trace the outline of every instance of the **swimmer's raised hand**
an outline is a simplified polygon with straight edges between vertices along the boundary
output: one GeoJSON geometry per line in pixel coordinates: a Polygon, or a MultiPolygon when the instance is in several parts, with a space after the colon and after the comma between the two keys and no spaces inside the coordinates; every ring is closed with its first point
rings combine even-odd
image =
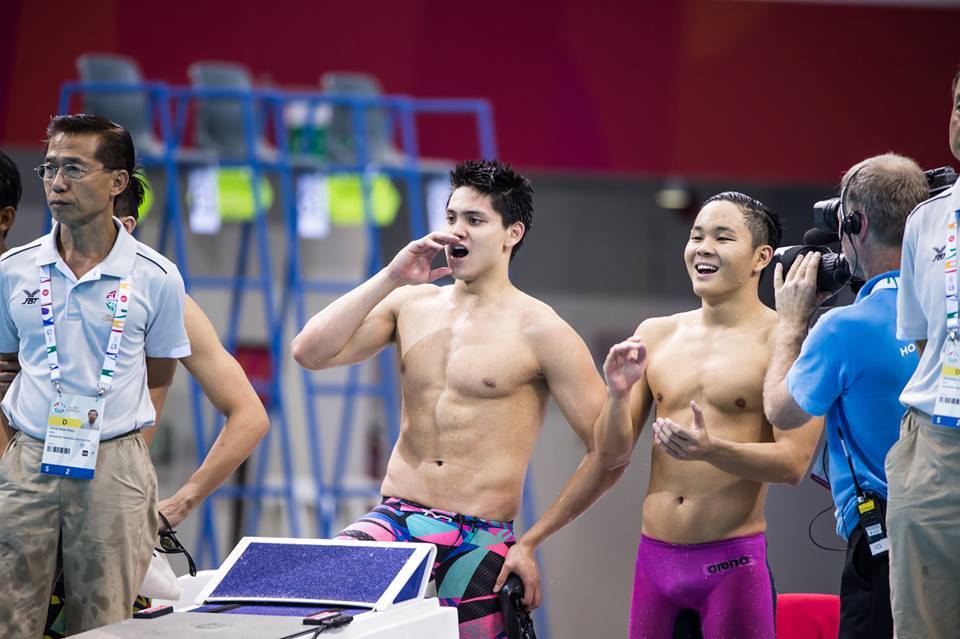
{"type": "Polygon", "coordinates": [[[454,245],[461,241],[457,236],[448,233],[438,232],[433,232],[424,237],[409,243],[395,256],[386,269],[392,280],[403,285],[414,285],[432,282],[451,273],[451,268],[447,266],[432,269],[431,265],[437,254],[443,250],[445,245],[454,245]]]}
{"type": "Polygon", "coordinates": [[[647,353],[646,348],[641,337],[635,335],[611,347],[604,363],[603,369],[609,392],[615,397],[622,397],[628,394],[633,385],[641,378],[645,370],[647,359],[647,353]]]}

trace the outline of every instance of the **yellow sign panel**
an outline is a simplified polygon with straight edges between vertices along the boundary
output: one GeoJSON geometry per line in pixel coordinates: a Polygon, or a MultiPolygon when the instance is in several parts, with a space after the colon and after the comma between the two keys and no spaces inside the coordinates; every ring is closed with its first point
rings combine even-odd
{"type": "Polygon", "coordinates": [[[941,370],[943,376],[947,377],[951,377],[955,378],[960,377],[960,367],[944,365],[941,370]]]}
{"type": "Polygon", "coordinates": [[[48,425],[73,428],[81,428],[82,424],[81,420],[76,418],[70,418],[51,415],[48,418],[48,425]]]}

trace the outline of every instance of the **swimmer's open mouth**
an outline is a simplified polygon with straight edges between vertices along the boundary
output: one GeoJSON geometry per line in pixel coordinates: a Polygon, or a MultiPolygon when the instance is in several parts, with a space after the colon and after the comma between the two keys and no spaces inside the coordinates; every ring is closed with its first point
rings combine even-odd
{"type": "Polygon", "coordinates": [[[469,250],[465,246],[458,244],[451,247],[450,252],[451,257],[456,258],[462,258],[468,256],[469,250]]]}
{"type": "Polygon", "coordinates": [[[703,274],[707,274],[716,272],[718,270],[718,266],[707,264],[695,264],[695,269],[698,273],[703,274]]]}

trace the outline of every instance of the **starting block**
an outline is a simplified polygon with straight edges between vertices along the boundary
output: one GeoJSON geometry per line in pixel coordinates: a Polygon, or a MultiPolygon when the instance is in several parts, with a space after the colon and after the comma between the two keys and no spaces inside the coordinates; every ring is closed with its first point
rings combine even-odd
{"type": "Polygon", "coordinates": [[[320,630],[324,635],[341,639],[458,639],[456,609],[440,607],[437,599],[424,597],[437,550],[432,544],[244,537],[195,598],[193,607],[179,608],[174,613],[150,619],[130,619],[75,636],[85,639],[110,639],[166,637],[190,638],[273,639],[317,636],[318,625],[305,625],[304,618],[329,611],[347,624],[320,630]]]}

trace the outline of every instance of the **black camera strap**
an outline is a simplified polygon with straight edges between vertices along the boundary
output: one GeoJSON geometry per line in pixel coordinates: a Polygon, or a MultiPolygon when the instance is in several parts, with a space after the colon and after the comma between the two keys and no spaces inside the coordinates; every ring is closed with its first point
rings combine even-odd
{"type": "Polygon", "coordinates": [[[889,551],[889,540],[887,536],[882,500],[878,495],[864,491],[857,477],[852,458],[850,454],[843,436],[842,427],[838,423],[837,432],[843,453],[849,466],[857,500],[857,507],[861,529],[867,540],[871,555],[876,556],[889,551]]]}
{"type": "Polygon", "coordinates": [[[837,425],[837,432],[843,453],[848,464],[858,501],[865,499],[865,494],[858,480],[851,455],[849,453],[843,434],[841,426],[837,425]]]}

